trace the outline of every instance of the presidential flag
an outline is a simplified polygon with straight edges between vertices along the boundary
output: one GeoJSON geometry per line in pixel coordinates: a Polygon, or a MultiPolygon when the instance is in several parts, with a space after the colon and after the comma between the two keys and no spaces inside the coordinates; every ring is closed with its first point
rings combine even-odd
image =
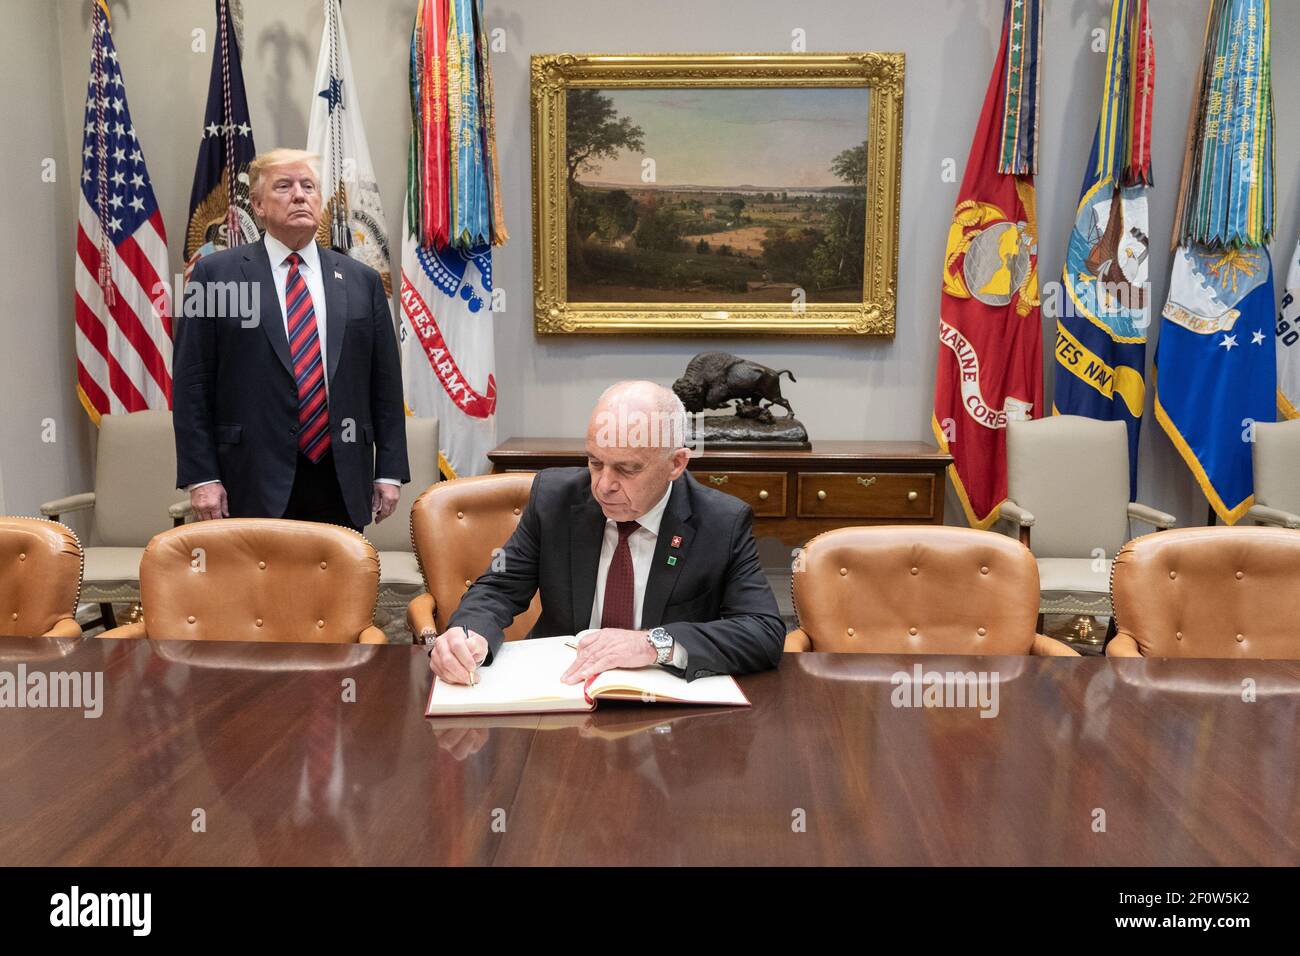
{"type": "Polygon", "coordinates": [[[1100,112],[1063,268],[1062,287],[1065,294],[1057,321],[1055,351],[1056,368],[1053,413],[1124,421],[1128,429],[1130,497],[1136,496],[1138,438],[1145,400],[1145,347],[1151,312],[1148,266],[1149,233],[1147,192],[1152,182],[1150,138],[1152,119],[1155,60],[1147,0],[1113,0],[1100,112]]]}
{"type": "Polygon", "coordinates": [[[87,413],[98,426],[102,415],[171,408],[172,325],[165,230],[132,117],[104,0],[93,5],[91,61],[84,118],[75,266],[75,332],[78,396],[87,413]]]}
{"type": "Polygon", "coordinates": [[[1252,445],[1255,423],[1276,421],[1278,400],[1278,367],[1272,266],[1266,244],[1272,234],[1272,108],[1270,54],[1270,6],[1268,0],[1212,0],[1180,192],[1180,208],[1175,234],[1178,239],[1156,355],[1156,416],[1221,520],[1232,525],[1253,505],[1252,445]]]}
{"type": "Polygon", "coordinates": [[[389,243],[380,197],[359,107],[359,94],[350,60],[339,0],[324,0],[324,24],[310,114],[307,148],[321,157],[321,183],[323,218],[318,239],[322,245],[330,246],[375,269],[381,275],[386,293],[391,294],[389,243]]]}
{"type": "Polygon", "coordinates": [[[242,13],[236,0],[216,0],[216,29],[203,132],[190,199],[188,224],[184,247],[187,278],[198,259],[212,252],[260,240],[260,231],[254,219],[249,194],[248,166],[256,154],[243,80],[237,29],[242,13]]]}
{"type": "Polygon", "coordinates": [[[1278,385],[1277,404],[1280,417],[1287,419],[1300,418],[1300,241],[1290,259],[1285,291],[1281,303],[1276,330],[1277,344],[1277,367],[1278,385]]]}
{"type": "Polygon", "coordinates": [[[944,268],[939,327],[940,345],[932,426],[939,445],[955,459],[949,474],[971,527],[985,529],[995,521],[1007,488],[1005,438],[1007,421],[1041,417],[1043,401],[1040,310],[1037,270],[1037,237],[1033,177],[1037,164],[1039,76],[1042,19],[1040,0],[1005,0],[1001,43],[970,153],[949,232],[944,268]]]}
{"type": "Polygon", "coordinates": [[[447,478],[479,474],[489,470],[487,454],[495,444],[496,384],[494,374],[492,244],[507,237],[501,218],[486,34],[480,2],[473,0],[419,0],[411,42],[410,73],[412,136],[408,160],[408,191],[403,224],[399,333],[406,401],[411,414],[440,419],[439,471],[447,478]]]}

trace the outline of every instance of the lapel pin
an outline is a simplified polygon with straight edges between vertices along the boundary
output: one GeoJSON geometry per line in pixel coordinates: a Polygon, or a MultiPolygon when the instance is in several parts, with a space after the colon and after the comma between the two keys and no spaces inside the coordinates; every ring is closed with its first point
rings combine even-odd
{"type": "Polygon", "coordinates": [[[679,535],[674,535],[671,540],[671,546],[674,548],[680,547],[682,543],[682,537],[679,535]]]}
{"type": "Polygon", "coordinates": [[[334,277],[337,279],[343,279],[343,275],[338,271],[334,271],[334,277]]]}
{"type": "Polygon", "coordinates": [[[667,566],[675,566],[678,560],[676,556],[668,556],[667,561],[667,566]]]}

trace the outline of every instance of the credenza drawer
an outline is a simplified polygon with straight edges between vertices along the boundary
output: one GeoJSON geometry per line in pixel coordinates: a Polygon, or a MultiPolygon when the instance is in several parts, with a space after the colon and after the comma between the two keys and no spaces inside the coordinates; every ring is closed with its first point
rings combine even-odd
{"type": "Polygon", "coordinates": [[[919,472],[872,473],[802,472],[798,474],[798,517],[884,518],[923,519],[932,517],[934,505],[934,474],[919,472]]]}
{"type": "Polygon", "coordinates": [[[786,472],[691,471],[691,473],[702,485],[732,494],[749,504],[757,517],[778,517],[786,515],[786,472]]]}

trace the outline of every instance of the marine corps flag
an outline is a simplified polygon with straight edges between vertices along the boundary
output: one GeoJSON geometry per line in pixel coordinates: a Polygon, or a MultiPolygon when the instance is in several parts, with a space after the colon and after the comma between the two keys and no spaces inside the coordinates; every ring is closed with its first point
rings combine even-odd
{"type": "Polygon", "coordinates": [[[236,0],[216,0],[216,31],[203,132],[191,194],[189,219],[184,246],[187,278],[198,259],[212,252],[260,240],[260,232],[253,217],[249,196],[248,165],[256,154],[243,82],[237,26],[243,15],[236,0]]]}
{"type": "Polygon", "coordinates": [[[1155,61],[1147,0],[1113,0],[1100,113],[1061,278],[1065,297],[1057,320],[1055,350],[1056,367],[1053,413],[1124,421],[1129,431],[1130,498],[1135,497],[1138,442],[1145,392],[1145,343],[1150,322],[1147,191],[1152,182],[1150,141],[1155,61]]]}
{"type": "Polygon", "coordinates": [[[1266,245],[1273,233],[1273,154],[1269,0],[1211,0],[1205,49],[1184,164],[1175,236],[1177,243],[1156,355],[1155,416],[1195,477],[1215,513],[1227,524],[1234,524],[1253,504],[1252,444],[1254,423],[1276,421],[1278,402],[1277,326],[1271,261],[1266,245]]]}
{"type": "Polygon", "coordinates": [[[1043,397],[1041,339],[1033,176],[1036,170],[1041,0],[1006,0],[1001,43],[954,212],[945,255],[939,336],[940,342],[933,427],[939,446],[954,456],[950,475],[971,527],[985,529],[996,520],[998,507],[1006,495],[1005,427],[1008,421],[1041,417],[1043,397]]]}
{"type": "Polygon", "coordinates": [[[375,269],[381,275],[386,293],[391,294],[389,247],[383,210],[358,103],[358,95],[340,10],[340,0],[324,0],[324,25],[310,114],[307,148],[321,157],[321,192],[323,219],[317,239],[323,245],[330,246],[375,269]]]}
{"type": "Polygon", "coordinates": [[[411,43],[410,74],[412,137],[408,157],[408,192],[403,225],[399,334],[406,401],[411,414],[439,418],[439,469],[446,479],[483,473],[490,467],[486,455],[495,443],[496,384],[494,374],[492,246],[507,238],[501,211],[486,30],[482,18],[481,0],[419,0],[411,43]]]}

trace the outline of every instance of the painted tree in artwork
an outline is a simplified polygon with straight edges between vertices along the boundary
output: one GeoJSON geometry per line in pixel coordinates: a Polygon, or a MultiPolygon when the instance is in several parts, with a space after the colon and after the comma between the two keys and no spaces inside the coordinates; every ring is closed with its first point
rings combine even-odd
{"type": "Polygon", "coordinates": [[[865,252],[865,195],[869,174],[866,142],[842,151],[831,162],[831,172],[847,186],[836,188],[839,197],[828,215],[826,234],[810,259],[814,288],[826,288],[861,285],[865,252]]]}
{"type": "Polygon", "coordinates": [[[627,117],[619,115],[610,98],[596,90],[570,89],[566,101],[567,244],[570,270],[581,274],[587,272],[576,227],[576,205],[581,187],[577,180],[579,173],[598,170],[602,159],[613,159],[621,150],[638,151],[644,149],[643,130],[627,117]]]}

